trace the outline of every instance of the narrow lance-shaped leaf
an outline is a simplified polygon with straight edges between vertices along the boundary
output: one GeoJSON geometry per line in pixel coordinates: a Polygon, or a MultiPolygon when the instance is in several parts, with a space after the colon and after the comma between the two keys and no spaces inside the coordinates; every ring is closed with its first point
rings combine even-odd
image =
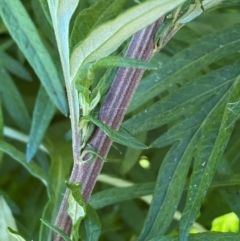
{"type": "Polygon", "coordinates": [[[195,158],[193,171],[191,177],[187,198],[187,202],[185,207],[183,211],[183,215],[180,221],[180,240],[185,240],[190,229],[192,224],[194,221],[200,208],[201,203],[210,185],[211,181],[216,169],[218,162],[221,157],[230,137],[234,124],[232,121],[232,116],[236,116],[233,112],[227,108],[227,102],[238,102],[240,94],[239,91],[239,78],[237,78],[229,93],[228,91],[220,101],[217,107],[213,111],[209,117],[204,123],[201,135],[201,140],[198,145],[197,152],[195,158]]]}
{"type": "MultiPolygon", "coordinates": [[[[56,148],[57,150],[51,152],[51,164],[49,172],[49,179],[48,190],[49,200],[47,204],[46,204],[41,218],[47,222],[52,222],[53,216],[54,218],[58,215],[57,214],[62,197],[61,193],[63,193],[66,188],[64,181],[65,181],[69,173],[71,162],[59,153],[59,144],[57,144],[56,148]]],[[[39,236],[39,240],[52,241],[52,233],[47,226],[42,223],[40,230],[39,236]]],[[[68,155],[67,152],[66,155],[68,155]]],[[[71,159],[71,157],[68,158],[71,159]]]]}
{"type": "Polygon", "coordinates": [[[103,123],[97,119],[91,116],[84,116],[80,119],[83,120],[90,121],[94,124],[98,126],[102,131],[106,133],[112,141],[123,145],[126,146],[138,149],[146,149],[147,147],[147,146],[143,144],[136,139],[127,132],[122,132],[114,130],[103,123]]]}
{"type": "Polygon", "coordinates": [[[24,80],[28,80],[28,81],[32,80],[30,73],[24,68],[22,64],[13,58],[9,55],[5,53],[0,51],[0,65],[1,65],[5,68],[11,73],[12,73],[21,78],[24,80]]]}
{"type": "Polygon", "coordinates": [[[78,234],[80,224],[82,219],[85,217],[86,213],[86,206],[84,201],[80,194],[81,188],[81,184],[79,184],[67,183],[67,186],[71,191],[68,198],[68,207],[67,212],[70,217],[71,217],[72,223],[72,229],[71,236],[76,240],[80,239],[79,238],[79,232],[78,234]]]}
{"type": "MultiPolygon", "coordinates": [[[[133,98],[132,103],[128,111],[132,111],[136,109],[148,101],[167,89],[172,85],[176,83],[181,83],[181,81],[192,76],[204,67],[232,53],[236,53],[239,49],[240,39],[240,24],[236,24],[221,31],[210,34],[200,39],[195,42],[190,46],[184,50],[178,53],[169,60],[167,62],[163,59],[164,65],[158,70],[153,72],[142,80],[133,98]]],[[[159,62],[161,62],[161,55],[159,55],[159,62]]]]}
{"type": "Polygon", "coordinates": [[[13,80],[10,75],[6,72],[6,70],[0,67],[1,74],[0,85],[0,91],[2,95],[1,97],[5,106],[5,107],[9,114],[15,122],[22,130],[26,132],[29,130],[30,122],[30,117],[28,111],[24,102],[13,80]]]}
{"type": "Polygon", "coordinates": [[[48,4],[52,20],[59,52],[62,65],[63,72],[67,91],[69,108],[70,112],[71,120],[72,136],[74,160],[79,162],[80,158],[80,145],[81,139],[79,130],[78,126],[79,116],[79,103],[77,90],[76,90],[74,85],[70,79],[70,74],[69,51],[69,27],[71,18],[78,4],[79,0],[48,0],[48,4]]]}
{"type": "Polygon", "coordinates": [[[103,58],[99,60],[94,63],[90,63],[84,64],[80,67],[78,74],[75,81],[76,87],[80,93],[84,95],[85,99],[89,101],[88,99],[89,97],[89,88],[92,84],[95,76],[95,72],[97,69],[113,67],[119,67],[134,68],[151,70],[156,68],[158,67],[149,62],[135,59],[126,58],[118,56],[109,56],[103,58]]]}
{"type": "Polygon", "coordinates": [[[47,50],[44,46],[38,34],[37,30],[25,9],[22,4],[19,0],[11,1],[4,0],[0,0],[0,14],[12,37],[15,41],[28,60],[29,64],[32,66],[39,78],[50,97],[56,106],[67,116],[67,104],[63,87],[61,83],[55,66],[47,50]]]}
{"type": "Polygon", "coordinates": [[[48,222],[42,219],[40,219],[42,223],[48,227],[55,232],[65,240],[63,241],[71,241],[71,238],[65,233],[60,229],[48,222]]]}
{"type": "Polygon", "coordinates": [[[208,74],[195,80],[192,80],[192,82],[185,86],[181,88],[176,92],[156,102],[151,106],[145,109],[131,118],[127,120],[123,123],[123,127],[133,130],[134,134],[156,128],[177,118],[188,113],[196,108],[196,103],[200,104],[204,102],[211,96],[217,93],[231,84],[240,73],[239,66],[240,66],[240,62],[238,61],[232,65],[224,67],[214,71],[209,72],[208,74]]]}
{"type": "Polygon", "coordinates": [[[91,206],[95,209],[99,209],[107,206],[113,204],[123,201],[148,195],[153,193],[155,183],[144,183],[142,184],[135,184],[131,186],[127,187],[120,187],[110,188],[103,191],[98,192],[92,195],[89,202],[91,206]]]}
{"type": "Polygon", "coordinates": [[[199,108],[185,119],[179,122],[178,122],[170,128],[167,132],[160,136],[149,145],[152,147],[157,148],[167,146],[177,141],[177,140],[181,140],[183,136],[184,136],[190,132],[196,132],[197,130],[204,121],[211,111],[216,105],[219,101],[221,97],[221,95],[216,95],[206,100],[206,102],[202,104],[199,108]]]}
{"type": "Polygon", "coordinates": [[[27,146],[27,151],[26,155],[27,157],[27,161],[30,161],[36,153],[38,148],[41,143],[52,118],[53,118],[56,109],[52,101],[47,94],[44,88],[40,86],[40,89],[37,98],[34,110],[32,123],[30,132],[29,139],[27,146]]]}
{"type": "Polygon", "coordinates": [[[198,139],[198,135],[194,133],[190,133],[178,143],[172,146],[170,150],[167,154],[163,162],[159,171],[153,196],[153,199],[142,231],[138,240],[141,241],[152,238],[158,234],[164,234],[167,229],[172,221],[172,219],[176,210],[182,194],[186,180],[189,167],[191,162],[192,154],[198,139]]]}
{"type": "MultiPolygon", "coordinates": [[[[205,233],[190,234],[188,240],[189,241],[224,241],[226,240],[237,241],[240,239],[240,235],[238,233],[226,232],[228,233],[220,232],[203,232],[205,233]]],[[[179,241],[179,237],[176,235],[172,235],[170,236],[155,236],[157,237],[150,239],[145,240],[147,241],[179,241]]]]}
{"type": "Polygon", "coordinates": [[[86,63],[98,60],[110,54],[115,50],[127,39],[132,35],[141,29],[147,26],[162,16],[176,7],[185,0],[166,0],[160,1],[156,0],[152,0],[140,4],[128,10],[113,20],[101,25],[96,29],[78,46],[74,50],[71,56],[71,75],[72,79],[74,79],[82,63],[86,63]]]}
{"type": "Polygon", "coordinates": [[[35,162],[27,163],[25,159],[25,155],[21,152],[11,145],[5,142],[0,140],[0,150],[12,157],[12,158],[18,162],[31,174],[37,178],[45,185],[47,185],[47,178],[45,174],[42,170],[35,162]]]}

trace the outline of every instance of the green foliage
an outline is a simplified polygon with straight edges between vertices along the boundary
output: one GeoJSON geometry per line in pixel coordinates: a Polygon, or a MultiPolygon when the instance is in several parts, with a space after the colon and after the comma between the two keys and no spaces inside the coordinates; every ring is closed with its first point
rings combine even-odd
{"type": "MultiPolygon", "coordinates": [[[[0,0],[0,187],[1,221],[5,230],[0,232],[0,240],[27,240],[52,241],[53,232],[58,233],[65,240],[136,240],[140,241],[207,240],[240,240],[239,230],[232,227],[225,229],[223,221],[214,225],[214,220],[232,212],[236,214],[233,225],[238,226],[240,215],[239,203],[240,187],[239,163],[240,101],[240,63],[239,58],[240,42],[239,1],[215,1],[214,9],[209,8],[209,1],[157,0],[146,1],[106,0],[59,1],[39,0],[36,14],[36,2],[0,0]],[[73,223],[72,233],[68,235],[55,226],[55,221],[74,159],[76,165],[83,165],[72,152],[71,142],[81,150],[90,138],[97,125],[112,141],[118,143],[119,152],[112,148],[102,169],[105,175],[101,175],[87,206],[80,194],[81,184],[67,183],[70,190],[68,211],[73,223]],[[98,112],[116,72],[116,67],[137,68],[147,69],[134,97],[119,131],[113,130],[97,119],[98,112]],[[143,61],[121,57],[127,48],[130,36],[166,13],[169,17],[160,28],[155,39],[156,48],[162,47],[171,30],[187,23],[149,63],[143,61]],[[139,160],[145,158],[151,167],[145,169],[139,165],[139,160]],[[64,87],[66,87],[71,121],[63,115],[68,113],[64,87]],[[39,16],[46,17],[44,24],[39,21],[39,16]],[[72,141],[68,136],[71,129],[72,141]],[[193,234],[193,227],[199,233],[193,234]],[[62,75],[66,83],[63,87],[62,75]],[[81,140],[79,130],[83,133],[81,140]],[[52,38],[55,34],[56,43],[52,38]]],[[[93,146],[88,146],[86,152],[82,152],[82,157],[88,152],[95,161],[99,155],[93,146]]]]}

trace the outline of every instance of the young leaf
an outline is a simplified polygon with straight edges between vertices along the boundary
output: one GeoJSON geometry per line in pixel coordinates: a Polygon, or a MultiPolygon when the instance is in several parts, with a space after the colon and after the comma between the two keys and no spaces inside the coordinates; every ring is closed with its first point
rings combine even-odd
{"type": "Polygon", "coordinates": [[[106,133],[112,141],[123,145],[126,146],[138,149],[144,149],[149,148],[143,144],[136,139],[127,132],[122,132],[114,130],[109,127],[97,119],[91,116],[84,116],[80,119],[83,120],[90,121],[99,127],[102,131],[106,133]]]}
{"type": "Polygon", "coordinates": [[[67,212],[68,214],[71,218],[73,227],[72,228],[72,235],[76,241],[77,240],[79,239],[79,232],[78,234],[80,224],[82,219],[85,217],[86,213],[86,207],[85,203],[80,194],[81,186],[80,184],[67,183],[67,186],[71,191],[68,198],[68,207],[67,212]]]}
{"type": "Polygon", "coordinates": [[[52,230],[61,236],[64,240],[65,241],[71,241],[70,237],[65,233],[61,230],[50,223],[42,219],[40,219],[43,224],[44,224],[52,230]]]}
{"type": "Polygon", "coordinates": [[[126,0],[99,0],[94,4],[90,7],[85,9],[79,13],[74,22],[73,31],[72,29],[70,40],[70,52],[72,52],[73,48],[87,37],[92,30],[103,23],[117,16],[120,12],[121,11],[126,0]]]}
{"type": "Polygon", "coordinates": [[[93,31],[91,33],[79,46],[75,48],[71,56],[70,67],[71,65],[71,75],[72,79],[74,79],[80,67],[83,63],[87,63],[98,60],[110,54],[115,50],[128,38],[139,30],[147,26],[162,16],[176,7],[185,0],[165,0],[161,1],[155,0],[151,0],[138,5],[130,9],[123,14],[119,16],[113,20],[103,24],[93,31]]]}
{"type": "Polygon", "coordinates": [[[58,74],[53,62],[47,50],[44,46],[33,23],[25,9],[22,4],[19,0],[14,1],[0,0],[0,14],[12,37],[18,45],[21,50],[24,54],[28,61],[35,71],[43,85],[53,102],[66,116],[67,114],[67,104],[63,87],[58,76],[58,74]]]}
{"type": "Polygon", "coordinates": [[[29,139],[27,146],[27,150],[26,157],[28,162],[31,160],[36,153],[38,149],[38,148],[41,143],[52,118],[53,118],[56,109],[54,105],[47,94],[44,88],[40,86],[40,89],[37,98],[34,110],[32,123],[30,132],[29,139]]]}
{"type": "Polygon", "coordinates": [[[126,58],[118,56],[109,56],[103,58],[99,60],[94,63],[90,63],[84,64],[80,67],[79,72],[76,77],[75,83],[77,89],[80,93],[84,95],[85,99],[88,99],[89,92],[89,88],[92,84],[95,76],[95,72],[97,69],[113,67],[122,67],[131,68],[146,69],[150,70],[152,69],[156,69],[157,67],[150,63],[149,62],[135,59],[126,58]]]}

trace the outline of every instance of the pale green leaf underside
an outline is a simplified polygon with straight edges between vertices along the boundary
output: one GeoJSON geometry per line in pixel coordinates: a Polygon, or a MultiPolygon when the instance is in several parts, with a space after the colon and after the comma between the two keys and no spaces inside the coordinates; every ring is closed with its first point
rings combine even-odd
{"type": "Polygon", "coordinates": [[[99,59],[108,55],[118,48],[122,43],[124,41],[139,30],[147,26],[177,6],[185,0],[171,0],[173,1],[165,0],[160,1],[156,0],[151,0],[138,5],[132,8],[119,16],[113,20],[106,23],[100,26],[96,29],[78,46],[74,50],[71,56],[70,67],[71,65],[71,75],[73,80],[82,64],[98,60],[99,59]]]}
{"type": "Polygon", "coordinates": [[[44,46],[33,23],[25,9],[22,4],[19,0],[11,1],[4,0],[0,0],[0,13],[4,22],[6,25],[12,37],[16,42],[23,53],[28,60],[29,64],[32,66],[39,78],[50,97],[56,106],[67,116],[67,104],[63,87],[58,76],[58,74],[53,62],[47,50],[44,46]]]}
{"type": "Polygon", "coordinates": [[[74,22],[73,31],[72,29],[70,40],[70,52],[72,53],[74,47],[86,38],[90,32],[98,26],[111,19],[112,19],[118,15],[122,9],[124,4],[126,0],[100,0],[88,8],[85,9],[79,13],[74,22]]]}

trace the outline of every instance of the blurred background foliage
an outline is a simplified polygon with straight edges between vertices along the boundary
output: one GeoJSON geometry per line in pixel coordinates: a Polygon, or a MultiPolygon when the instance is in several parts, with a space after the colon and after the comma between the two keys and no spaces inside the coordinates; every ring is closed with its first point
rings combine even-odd
{"type": "MultiPolygon", "coordinates": [[[[152,61],[159,65],[160,70],[153,72],[146,72],[130,107],[123,126],[131,131],[139,140],[154,147],[142,152],[117,145],[116,149],[112,148],[103,169],[95,188],[90,203],[96,209],[101,221],[102,229],[100,240],[113,240],[117,241],[134,240],[141,233],[149,207],[151,196],[143,200],[134,198],[153,194],[155,182],[158,176],[159,169],[164,159],[174,151],[171,145],[178,147],[175,141],[182,140],[186,131],[182,126],[186,125],[187,129],[195,128],[186,123],[187,119],[191,122],[201,120],[202,116],[194,116],[199,109],[206,110],[210,105],[214,105],[214,99],[232,90],[233,76],[228,77],[228,72],[235,73],[234,81],[238,78],[240,49],[240,39],[234,39],[234,32],[240,36],[239,7],[223,7],[204,13],[199,17],[185,26],[177,33],[160,53],[156,54],[152,61]],[[230,83],[223,82],[208,83],[208,79],[200,79],[210,74],[218,79],[224,77],[230,83]],[[215,50],[211,49],[218,37],[226,39],[226,46],[219,45],[215,50]],[[205,51],[212,54],[210,60],[206,58],[193,58],[205,51]],[[126,193],[125,198],[123,189],[118,187],[132,184],[140,184],[134,189],[124,189],[126,193]],[[146,87],[150,90],[152,85],[156,93],[146,92],[146,87]],[[200,88],[204,80],[205,89],[200,88]],[[183,71],[185,65],[188,65],[188,70],[183,71]],[[212,72],[225,68],[222,72],[212,72]]],[[[69,137],[70,125],[70,119],[54,108],[50,109],[53,116],[46,122],[46,128],[37,130],[44,133],[44,138],[40,147],[34,157],[33,161],[54,184],[54,178],[58,178],[59,165],[63,168],[59,180],[63,183],[47,188],[41,181],[31,174],[22,163],[26,160],[25,155],[37,96],[41,88],[39,80],[22,53],[12,39],[0,18],[0,96],[1,104],[0,127],[0,138],[21,152],[22,156],[17,152],[14,158],[13,151],[5,151],[9,146],[0,145],[2,149],[10,155],[0,153],[0,193],[10,207],[16,221],[19,232],[28,240],[39,240],[40,218],[44,216],[43,211],[49,199],[48,193],[50,189],[55,189],[55,198],[50,207],[55,207],[55,213],[65,187],[63,181],[68,179],[72,164],[71,141],[69,137]]],[[[224,153],[221,157],[209,189],[197,214],[197,220],[190,232],[200,232],[214,230],[224,232],[239,232],[240,161],[239,120],[240,111],[238,95],[234,102],[228,102],[227,108],[234,115],[228,124],[230,129],[235,125],[224,153]]],[[[58,70],[59,78],[63,79],[53,31],[42,10],[39,1],[21,0],[31,17],[45,46],[48,50],[58,70]]],[[[174,203],[175,209],[166,210],[165,215],[175,213],[174,217],[164,234],[178,234],[179,219],[189,197],[187,191],[191,175],[194,171],[194,164],[190,162],[202,151],[195,149],[189,157],[189,164],[181,168],[186,171],[187,181],[182,181],[184,188],[179,200],[174,203]]],[[[79,11],[92,5],[96,0],[80,0],[79,11]]],[[[191,145],[204,149],[210,147],[196,140],[191,145]]],[[[214,143],[216,137],[209,136],[208,141],[214,143]]],[[[125,8],[133,5],[134,1],[129,1],[125,8]]],[[[218,120],[217,113],[209,121],[218,120]]],[[[210,130],[202,130],[207,133],[212,130],[210,125],[210,130]]],[[[218,113],[222,113],[223,109],[219,108],[218,113]]]]}

